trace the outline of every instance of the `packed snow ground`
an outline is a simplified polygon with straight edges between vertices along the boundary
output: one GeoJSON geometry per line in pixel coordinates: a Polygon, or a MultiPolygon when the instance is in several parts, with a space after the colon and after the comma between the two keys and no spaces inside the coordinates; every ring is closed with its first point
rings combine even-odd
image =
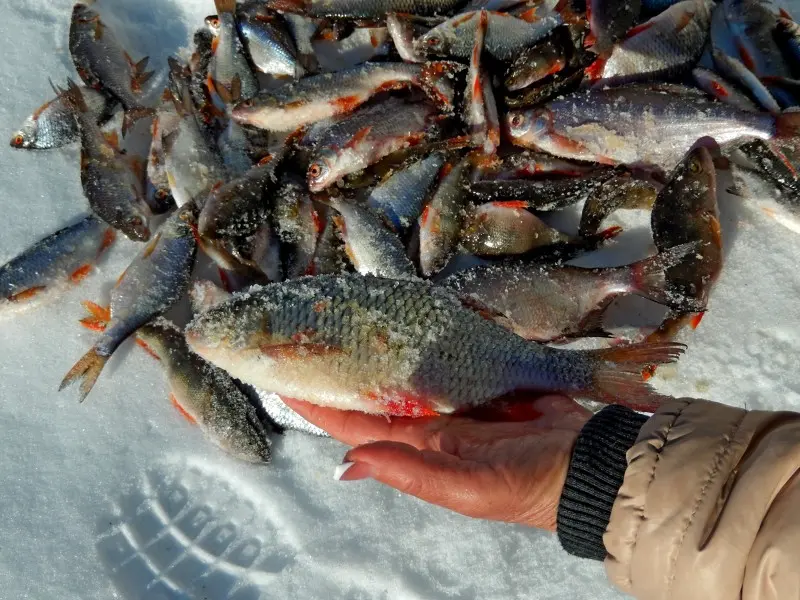
{"type": "MultiPolygon", "coordinates": [[[[53,304],[0,323],[0,437],[4,449],[0,468],[0,599],[231,598],[449,599],[464,598],[610,599],[623,597],[606,583],[601,564],[572,558],[562,552],[554,536],[516,526],[472,520],[400,495],[373,482],[334,482],[331,474],[346,450],[337,442],[290,432],[276,443],[274,464],[263,467],[248,466],[224,456],[171,408],[158,363],[128,343],[110,363],[87,402],[79,406],[74,393],[55,391],[63,375],[91,344],[94,336],[78,326],[83,298],[106,301],[108,288],[138,249],[131,241],[118,242],[88,281],[53,304]]],[[[731,196],[722,205],[728,261],[713,296],[711,308],[698,330],[685,336],[691,347],[679,365],[659,370],[658,385],[668,393],[703,397],[757,409],[800,409],[800,304],[799,239],[746,201],[731,196]]],[[[0,132],[9,136],[29,113],[51,95],[47,77],[60,81],[73,73],[66,44],[71,0],[31,0],[7,3],[3,21],[4,54],[0,69],[0,132]]],[[[76,219],[87,208],[79,184],[77,148],[46,152],[15,151],[2,143],[0,262],[4,262],[39,238],[76,219]]],[[[210,0],[103,0],[103,15],[137,58],[149,53],[152,67],[160,67],[214,8],[210,0]]],[[[636,218],[608,261],[626,262],[646,254],[646,222],[636,218]]]]}

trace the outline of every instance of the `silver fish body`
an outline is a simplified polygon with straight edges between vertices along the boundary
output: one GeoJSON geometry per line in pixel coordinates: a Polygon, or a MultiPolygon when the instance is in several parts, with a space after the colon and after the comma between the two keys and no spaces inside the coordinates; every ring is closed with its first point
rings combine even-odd
{"type": "Polygon", "coordinates": [[[187,346],[183,332],[171,322],[159,318],[139,328],[136,334],[159,358],[169,384],[172,400],[187,418],[199,426],[210,441],[226,452],[239,459],[253,463],[265,463],[270,461],[271,455],[269,434],[273,432],[262,423],[249,399],[226,372],[209,363],[191,351],[187,346]]]}
{"type": "Polygon", "coordinates": [[[745,94],[729,81],[723,78],[715,72],[705,68],[697,67],[692,72],[693,78],[698,87],[719,100],[742,110],[749,111],[758,111],[759,107],[745,94]]]}
{"type": "MultiPolygon", "coordinates": [[[[515,58],[522,49],[534,44],[563,22],[560,16],[556,13],[547,14],[533,23],[502,13],[489,13],[485,44],[486,51],[494,57],[501,60],[509,60],[515,58]]],[[[450,56],[464,59],[469,58],[473,49],[473,43],[480,19],[480,10],[455,16],[434,28],[414,42],[417,51],[440,56],[450,56]]]]}
{"type": "Polygon", "coordinates": [[[347,174],[354,173],[371,165],[393,152],[419,144],[438,135],[438,129],[432,121],[437,111],[427,103],[408,104],[401,101],[388,101],[357,111],[348,117],[332,125],[319,136],[308,170],[309,189],[313,192],[319,192],[347,174]]]}
{"type": "MultiPolygon", "coordinates": [[[[62,97],[57,97],[44,104],[25,120],[19,130],[12,135],[11,146],[16,148],[33,149],[49,149],[62,147],[79,139],[79,131],[74,112],[62,97]]],[[[102,93],[86,87],[81,87],[81,92],[90,114],[99,126],[111,119],[116,102],[102,93]]]]}
{"type": "Polygon", "coordinates": [[[785,134],[793,135],[795,116],[788,113],[777,118],[772,115],[740,111],[734,107],[714,102],[694,91],[673,86],[632,85],[624,87],[581,92],[547,103],[544,107],[525,112],[512,110],[505,117],[514,144],[541,149],[561,157],[604,162],[608,164],[655,165],[669,172],[698,138],[708,136],[723,144],[747,137],[766,139],[785,134]]]}
{"type": "Polygon", "coordinates": [[[303,76],[304,70],[298,61],[296,48],[290,34],[278,15],[268,12],[259,6],[249,9],[244,9],[239,11],[237,22],[238,31],[253,64],[260,73],[299,78],[303,76]]]}
{"type": "Polygon", "coordinates": [[[422,211],[425,199],[445,161],[444,155],[438,153],[434,153],[414,163],[395,172],[385,181],[373,188],[367,200],[367,204],[374,210],[383,216],[386,222],[397,231],[402,231],[410,227],[418,218],[422,211]]]}
{"type": "Polygon", "coordinates": [[[209,68],[216,85],[223,85],[228,91],[233,91],[238,79],[239,95],[233,100],[244,100],[255,95],[259,90],[258,82],[248,63],[245,49],[240,39],[234,14],[235,2],[228,0],[216,0],[218,7],[219,29],[218,38],[214,47],[214,55],[209,68]]]}
{"type": "Polygon", "coordinates": [[[636,405],[657,404],[661,400],[641,378],[642,364],[672,362],[684,348],[676,344],[638,345],[595,351],[560,350],[529,342],[463,307],[451,292],[422,281],[392,280],[354,274],[309,278],[255,288],[196,317],[186,330],[187,342],[194,351],[241,380],[261,390],[336,408],[394,415],[420,416],[452,412],[485,403],[516,390],[558,391],[608,400],[613,393],[636,405]]]}
{"type": "Polygon", "coordinates": [[[114,240],[114,229],[94,216],[87,216],[76,223],[56,231],[31,246],[14,258],[0,267],[0,314],[16,313],[18,309],[28,308],[36,304],[45,296],[53,296],[70,285],[80,283],[90,272],[92,266],[103,252],[114,240]]]}
{"type": "Polygon", "coordinates": [[[337,223],[344,239],[346,252],[357,272],[395,279],[417,278],[415,268],[406,254],[406,250],[396,233],[390,230],[367,208],[332,197],[330,203],[339,213],[337,223]]]}
{"type": "Polygon", "coordinates": [[[232,113],[233,118],[239,122],[269,130],[290,131],[307,124],[352,111],[378,92],[413,85],[427,91],[447,109],[451,109],[455,92],[445,73],[446,66],[434,62],[430,66],[398,63],[367,63],[350,69],[308,77],[272,90],[265,91],[254,98],[237,106],[232,113]]]}
{"type": "Polygon", "coordinates": [[[147,246],[139,253],[120,278],[110,294],[110,321],[95,344],[75,365],[64,378],[60,387],[62,389],[74,382],[81,381],[81,401],[88,395],[106,363],[122,342],[148,321],[168,310],[181,298],[188,288],[197,247],[192,227],[193,216],[190,208],[186,207],[177,211],[167,219],[147,246]]]}
{"type": "Polygon", "coordinates": [[[596,85],[607,85],[649,80],[677,74],[692,67],[700,58],[708,38],[713,0],[685,0],[670,7],[649,21],[634,28],[623,41],[614,46],[611,55],[605,63],[596,85]]]}
{"type": "Polygon", "coordinates": [[[289,3],[296,5],[296,12],[304,13],[314,17],[384,18],[387,13],[395,12],[425,16],[443,15],[451,13],[461,4],[463,0],[295,0],[289,3]]]}

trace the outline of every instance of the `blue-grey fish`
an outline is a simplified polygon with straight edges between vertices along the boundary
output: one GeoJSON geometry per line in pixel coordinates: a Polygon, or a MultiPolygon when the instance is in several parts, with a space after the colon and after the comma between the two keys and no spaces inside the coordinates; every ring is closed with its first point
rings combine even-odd
{"type": "Polygon", "coordinates": [[[28,308],[68,287],[81,281],[91,273],[92,267],[99,257],[115,240],[115,230],[94,216],[87,216],[74,224],[56,231],[25,250],[16,257],[0,267],[0,314],[15,313],[19,309],[28,308]]]}
{"type": "Polygon", "coordinates": [[[403,231],[415,223],[422,211],[425,199],[428,193],[445,161],[444,156],[440,153],[433,153],[406,167],[399,169],[383,182],[372,189],[366,203],[377,212],[382,215],[385,221],[396,231],[403,231]]]}

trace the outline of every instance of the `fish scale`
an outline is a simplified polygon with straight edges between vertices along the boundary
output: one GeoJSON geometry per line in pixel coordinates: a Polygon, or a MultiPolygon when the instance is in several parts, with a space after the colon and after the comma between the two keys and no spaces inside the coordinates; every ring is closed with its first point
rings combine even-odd
{"type": "Polygon", "coordinates": [[[621,380],[639,400],[653,400],[653,393],[636,372],[640,351],[656,362],[671,361],[681,349],[674,343],[656,347],[631,345],[626,348],[596,351],[561,350],[528,342],[461,305],[455,296],[426,282],[382,279],[370,276],[346,275],[309,278],[255,288],[198,316],[187,328],[187,340],[194,351],[236,377],[260,389],[340,408],[392,414],[425,414],[430,411],[447,413],[484,403],[518,389],[557,390],[591,394],[594,385],[617,385],[621,380]]]}

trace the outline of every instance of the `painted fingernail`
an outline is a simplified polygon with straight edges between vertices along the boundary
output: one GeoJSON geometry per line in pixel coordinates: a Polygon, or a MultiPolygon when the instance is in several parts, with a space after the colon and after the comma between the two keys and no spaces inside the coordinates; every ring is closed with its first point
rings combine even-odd
{"type": "Polygon", "coordinates": [[[344,462],[336,467],[334,473],[334,480],[339,481],[355,481],[371,477],[371,471],[370,466],[364,463],[352,462],[344,462]]]}

